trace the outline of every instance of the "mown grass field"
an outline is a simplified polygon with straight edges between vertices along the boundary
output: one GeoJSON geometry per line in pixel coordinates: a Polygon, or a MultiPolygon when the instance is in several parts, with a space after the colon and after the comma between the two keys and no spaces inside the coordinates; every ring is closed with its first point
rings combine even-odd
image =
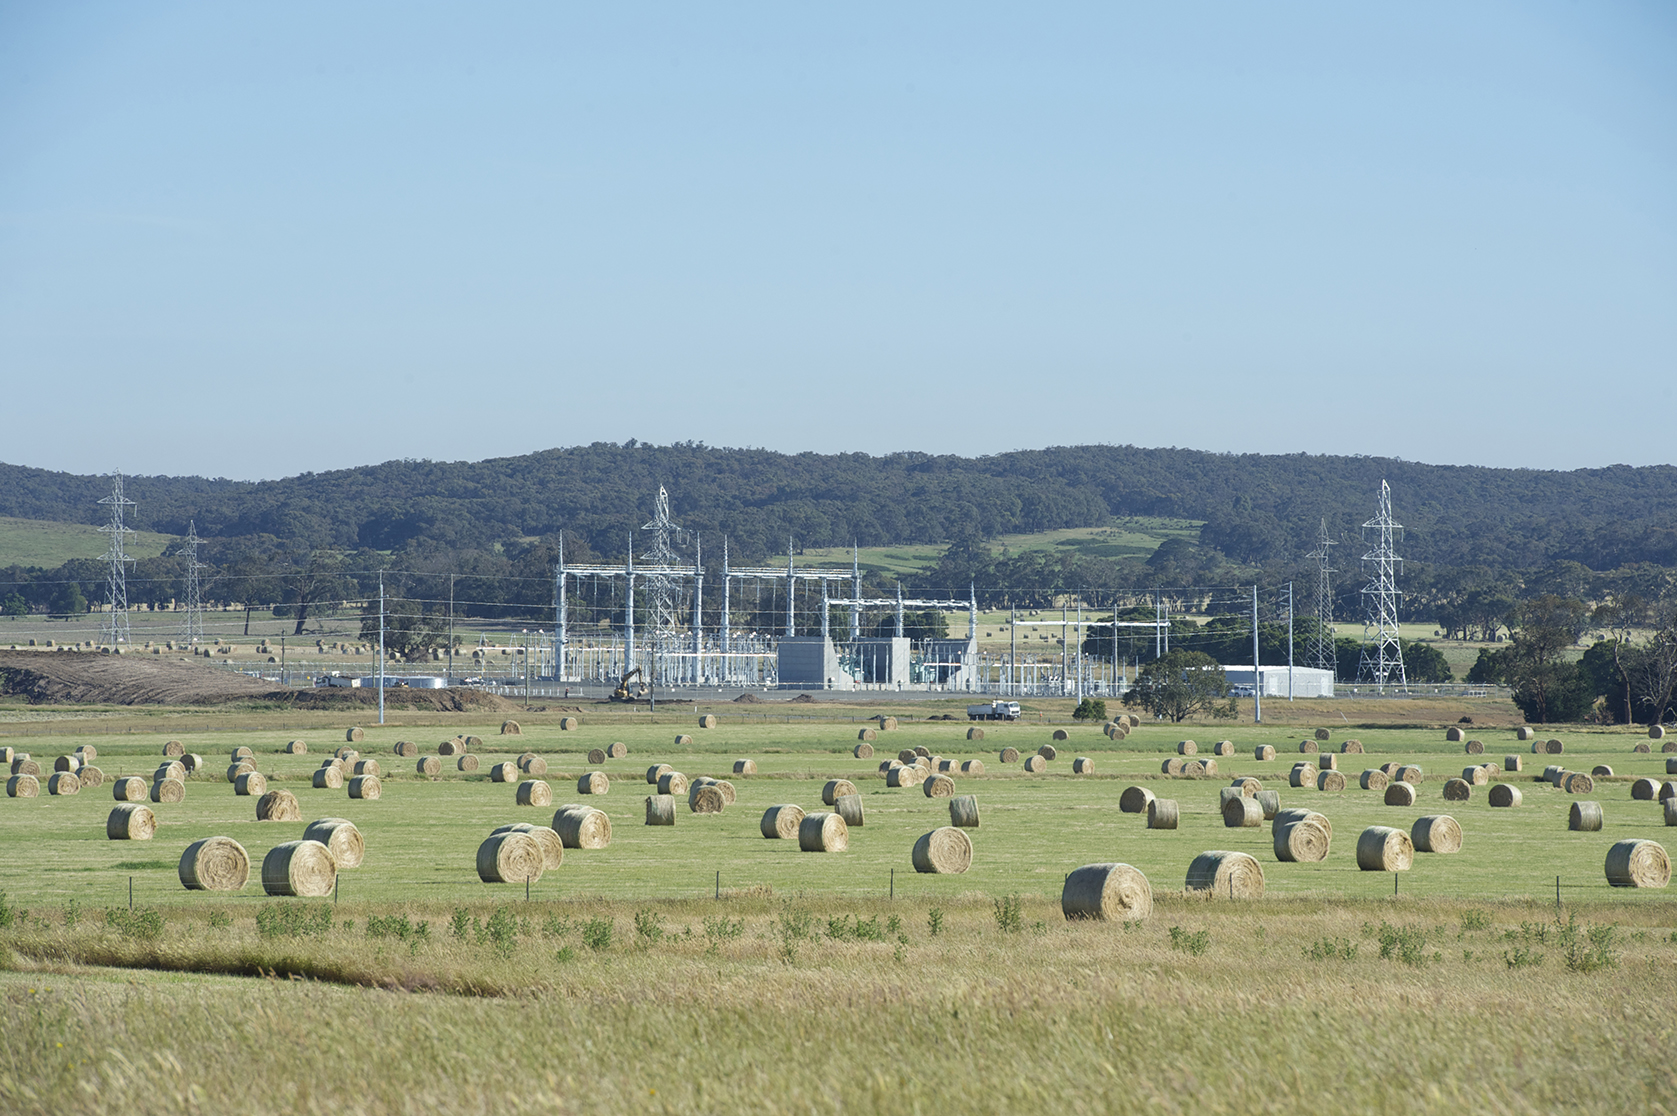
{"type": "MultiPolygon", "coordinates": [[[[1677,1104],[1668,1003],[1677,986],[1677,908],[1668,892],[1608,888],[1602,861],[1612,841],[1643,836],[1671,845],[1657,805],[1630,800],[1631,777],[1666,778],[1664,754],[1633,754],[1633,733],[1566,731],[1562,757],[1535,756],[1506,729],[1482,729],[1487,761],[1522,754],[1521,809],[1442,801],[1441,784],[1470,760],[1436,729],[1355,729],[1368,754],[1339,756],[1347,775],[1395,758],[1427,770],[1416,808],[1385,807],[1376,793],[1286,788],[1300,736],[1285,728],[1144,726],[1119,745],[1080,725],[1040,777],[997,762],[999,749],[1049,743],[1049,725],[985,725],[986,740],[968,743],[965,722],[916,723],[878,734],[874,761],[855,760],[852,722],[743,723],[592,719],[576,732],[530,723],[521,739],[457,720],[369,729],[359,748],[390,772],[376,803],[308,786],[308,774],[343,741],[343,725],[179,733],[209,763],[179,805],[153,805],[161,825],[152,842],[106,841],[109,789],[0,803],[0,860],[12,926],[0,932],[0,1108],[20,1112],[922,1111],[953,1104],[972,1111],[1671,1111],[1677,1104]],[[366,836],[366,865],[342,873],[338,902],[183,890],[175,864],[189,841],[216,833],[238,838],[257,867],[271,845],[301,836],[303,824],[260,823],[221,773],[238,744],[313,817],[350,817],[366,836]],[[528,749],[548,759],[555,804],[587,800],[612,815],[611,847],[573,851],[530,889],[478,882],[473,852],[496,824],[551,820],[551,810],[517,808],[512,786],[454,772],[431,782],[391,753],[397,738],[434,746],[460,729],[483,737],[483,767],[528,749]],[[915,837],[947,821],[946,802],[882,784],[877,761],[915,744],[951,759],[982,758],[987,774],[955,780],[983,809],[972,870],[960,876],[917,876],[908,857],[915,837]],[[1277,863],[1268,829],[1227,830],[1216,810],[1218,788],[1247,773],[1333,821],[1333,852],[1320,865],[1277,863]],[[1157,909],[1143,925],[1066,923],[1057,904],[1064,873],[1080,864],[1124,860],[1148,874],[1157,909]],[[827,777],[854,779],[868,811],[845,853],[816,855],[759,835],[762,809],[784,801],[817,810],[827,777]],[[1443,811],[1462,823],[1465,847],[1396,876],[1355,869],[1356,833],[1443,811]],[[673,829],[641,825],[647,765],[730,778],[739,798],[722,816],[695,816],[681,802],[673,829]],[[1188,860],[1209,848],[1250,851],[1267,873],[1262,901],[1209,901],[1181,892],[1188,860]],[[1604,832],[1568,833],[1569,796],[1536,780],[1546,762],[1614,766],[1592,795],[1607,812],[1604,832]],[[1237,743],[1213,779],[1165,779],[1158,766],[1184,736],[1237,743]],[[1134,781],[1182,803],[1181,828],[1158,833],[1116,807],[1119,791],[1134,781]],[[614,780],[606,797],[575,795],[587,750],[622,739],[631,755],[599,766],[614,780]],[[162,920],[154,938],[125,921],[130,877],[137,908],[162,920]],[[1562,936],[1568,923],[1598,927],[1599,955],[1562,936]],[[302,916],[289,933],[263,934],[277,910],[302,916]],[[1095,759],[1096,776],[1069,774],[1077,755],[1095,759]],[[733,759],[755,759],[757,776],[732,776],[733,759]],[[311,744],[303,757],[278,752],[294,736],[311,744]],[[1253,760],[1257,743],[1276,745],[1277,760],[1253,760]]],[[[92,742],[106,775],[148,774],[161,759],[162,733],[5,739],[43,759],[92,742]]]]}
{"type": "MultiPolygon", "coordinates": [[[[54,568],[71,559],[97,559],[108,550],[108,539],[96,526],[0,516],[0,566],[18,565],[54,568]]],[[[140,530],[125,545],[126,553],[135,558],[152,558],[160,555],[174,537],[140,530]]]]}

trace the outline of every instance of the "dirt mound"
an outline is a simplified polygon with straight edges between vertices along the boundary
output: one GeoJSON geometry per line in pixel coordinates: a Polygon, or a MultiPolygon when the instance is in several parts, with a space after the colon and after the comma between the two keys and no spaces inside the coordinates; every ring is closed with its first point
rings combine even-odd
{"type": "Polygon", "coordinates": [[[747,692],[733,699],[734,703],[749,704],[756,704],[761,703],[761,699],[753,693],[747,692]]]}
{"type": "MultiPolygon", "coordinates": [[[[449,712],[509,712],[519,707],[500,696],[473,689],[424,689],[391,687],[385,691],[385,707],[409,710],[449,712]]],[[[378,693],[377,688],[318,687],[307,689],[269,691],[261,695],[259,700],[305,709],[350,709],[377,708],[378,693]]]]}
{"type": "Polygon", "coordinates": [[[790,703],[801,704],[817,704],[819,700],[806,693],[807,694],[800,694],[793,698],[789,699],[790,703]]]}
{"type": "Polygon", "coordinates": [[[22,697],[32,704],[211,704],[261,698],[273,684],[221,668],[184,659],[134,655],[114,655],[90,652],[29,651],[0,651],[0,694],[22,697]]]}

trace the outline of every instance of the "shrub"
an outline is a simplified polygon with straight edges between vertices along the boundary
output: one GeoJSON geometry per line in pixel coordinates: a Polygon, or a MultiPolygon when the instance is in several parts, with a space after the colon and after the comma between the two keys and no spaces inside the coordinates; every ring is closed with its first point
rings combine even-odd
{"type": "Polygon", "coordinates": [[[941,908],[933,907],[928,912],[928,928],[930,936],[937,937],[941,932],[944,921],[944,913],[941,908]]]}
{"type": "Polygon", "coordinates": [[[1410,967],[1421,967],[1426,963],[1425,947],[1427,943],[1427,933],[1419,927],[1395,927],[1383,921],[1378,932],[1381,959],[1395,959],[1410,967]]]}
{"type": "Polygon", "coordinates": [[[1460,918],[1460,928],[1463,933],[1475,931],[1483,931],[1491,929],[1491,922],[1487,912],[1476,909],[1472,909],[1463,912],[1460,918]]]}
{"type": "Polygon", "coordinates": [[[1303,949],[1304,956],[1313,961],[1338,960],[1349,962],[1355,960],[1358,950],[1357,945],[1348,940],[1324,937],[1303,949]]]}
{"type": "Polygon", "coordinates": [[[1085,697],[1074,710],[1072,715],[1074,720],[1081,721],[1087,721],[1092,720],[1103,721],[1107,720],[1107,707],[1104,700],[1085,697]]]}
{"type": "Polygon", "coordinates": [[[731,920],[723,916],[710,916],[703,919],[703,931],[709,942],[707,952],[714,955],[722,943],[737,939],[744,933],[744,920],[731,920]]]}
{"type": "Polygon", "coordinates": [[[288,937],[312,937],[327,934],[333,927],[333,918],[330,906],[305,906],[281,904],[267,904],[257,910],[256,921],[259,936],[265,939],[272,939],[288,937]]]}
{"type": "Polygon", "coordinates": [[[613,935],[613,923],[608,919],[591,919],[582,925],[582,940],[587,947],[595,951],[602,951],[610,947],[613,935]]]}
{"type": "Polygon", "coordinates": [[[404,915],[379,916],[373,915],[368,917],[366,928],[367,936],[373,938],[395,938],[404,942],[429,940],[429,923],[424,921],[413,923],[404,915]]]}
{"type": "Polygon", "coordinates": [[[1209,948],[1210,936],[1208,931],[1187,932],[1178,926],[1172,926],[1169,931],[1172,949],[1185,952],[1193,956],[1203,955],[1209,948]]]}
{"type": "Polygon", "coordinates": [[[650,909],[639,909],[634,914],[634,923],[637,942],[648,944],[662,940],[665,935],[662,916],[650,909]]]}
{"type": "Polygon", "coordinates": [[[142,908],[133,910],[117,907],[106,909],[106,926],[124,937],[141,941],[155,941],[161,937],[164,929],[164,920],[160,911],[142,908]]]}
{"type": "Polygon", "coordinates": [[[994,917],[998,930],[1004,933],[1016,933],[1023,929],[1022,907],[1019,895],[1011,894],[994,900],[994,917]]]}
{"type": "Polygon", "coordinates": [[[1571,972],[1588,973],[1617,966],[1619,960],[1615,949],[1617,925],[1600,925],[1578,924],[1575,915],[1569,913],[1568,921],[1564,924],[1557,922],[1557,941],[1565,967],[1571,972]]]}
{"type": "Polygon", "coordinates": [[[1503,955],[1507,969],[1512,970],[1540,966],[1544,959],[1545,955],[1534,951],[1524,946],[1520,946],[1511,951],[1504,951],[1503,955]]]}

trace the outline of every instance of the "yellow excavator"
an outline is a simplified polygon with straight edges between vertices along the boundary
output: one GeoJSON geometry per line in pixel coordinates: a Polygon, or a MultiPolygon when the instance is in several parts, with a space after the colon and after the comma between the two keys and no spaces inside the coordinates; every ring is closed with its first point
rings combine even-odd
{"type": "Polygon", "coordinates": [[[638,667],[632,669],[621,678],[613,692],[609,696],[609,700],[616,702],[637,702],[646,698],[649,688],[644,681],[631,687],[630,682],[643,674],[642,669],[638,667]]]}

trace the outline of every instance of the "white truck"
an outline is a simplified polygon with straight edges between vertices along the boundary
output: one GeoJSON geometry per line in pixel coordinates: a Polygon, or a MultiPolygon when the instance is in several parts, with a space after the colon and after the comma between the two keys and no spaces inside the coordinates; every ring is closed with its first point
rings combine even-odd
{"type": "Polygon", "coordinates": [[[978,705],[969,705],[966,710],[970,721],[997,720],[1014,721],[1020,718],[1020,707],[1018,702],[994,701],[990,703],[978,705]]]}

